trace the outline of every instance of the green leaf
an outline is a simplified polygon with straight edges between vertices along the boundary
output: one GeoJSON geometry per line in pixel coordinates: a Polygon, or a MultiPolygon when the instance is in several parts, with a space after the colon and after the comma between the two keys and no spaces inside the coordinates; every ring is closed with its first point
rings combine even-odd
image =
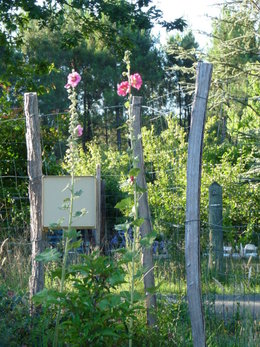
{"type": "Polygon", "coordinates": [[[76,211],[73,216],[73,218],[77,218],[82,216],[86,214],[87,212],[85,208],[81,209],[80,211],[76,211]]]}
{"type": "Polygon", "coordinates": [[[148,247],[152,245],[157,235],[156,231],[152,231],[140,240],[140,244],[145,247],[148,247]]]}
{"type": "Polygon", "coordinates": [[[127,197],[116,204],[115,208],[122,210],[124,210],[132,207],[133,203],[133,201],[131,197],[127,197]]]}
{"type": "Polygon", "coordinates": [[[70,231],[66,230],[64,232],[64,237],[66,237],[70,239],[77,239],[80,235],[80,231],[78,231],[75,229],[71,229],[70,231]]]}
{"type": "Polygon", "coordinates": [[[132,168],[129,172],[129,176],[132,176],[137,177],[140,172],[140,168],[132,168]]]}
{"type": "Polygon", "coordinates": [[[58,259],[61,257],[61,253],[59,252],[55,249],[46,249],[45,251],[38,255],[37,255],[35,259],[38,261],[47,262],[60,260],[58,259]]]}
{"type": "Polygon", "coordinates": [[[101,310],[107,310],[105,309],[109,308],[109,301],[106,299],[104,299],[100,301],[98,305],[101,310]]]}
{"type": "Polygon", "coordinates": [[[115,225],[115,230],[122,230],[126,231],[130,228],[131,224],[129,223],[123,223],[125,224],[121,224],[115,225]]]}
{"type": "Polygon", "coordinates": [[[68,246],[68,250],[75,249],[79,248],[81,246],[82,240],[76,240],[78,241],[71,242],[68,246]]]}
{"type": "Polygon", "coordinates": [[[43,289],[42,291],[34,295],[32,299],[35,304],[59,304],[60,300],[60,297],[64,296],[63,294],[56,291],[57,290],[49,289],[43,289]]]}
{"type": "Polygon", "coordinates": [[[115,333],[112,329],[107,328],[103,330],[101,330],[101,333],[100,331],[99,335],[104,336],[118,337],[119,335],[115,333]]]}
{"type": "Polygon", "coordinates": [[[74,197],[78,197],[82,195],[83,191],[84,190],[79,189],[81,190],[75,192],[74,195],[74,197]]]}
{"type": "Polygon", "coordinates": [[[133,227],[134,226],[135,226],[139,227],[143,224],[144,220],[143,218],[139,218],[135,220],[132,222],[133,227]]]}

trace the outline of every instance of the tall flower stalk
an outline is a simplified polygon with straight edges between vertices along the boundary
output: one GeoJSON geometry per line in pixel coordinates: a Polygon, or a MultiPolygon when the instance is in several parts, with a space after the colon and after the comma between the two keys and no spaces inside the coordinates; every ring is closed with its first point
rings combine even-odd
{"type": "MultiPolygon", "coordinates": [[[[76,88],[81,79],[80,75],[74,71],[68,75],[68,82],[65,86],[68,92],[68,98],[71,103],[69,109],[70,118],[69,127],[68,148],[67,153],[69,172],[71,176],[70,190],[69,207],[69,211],[68,230],[63,232],[64,242],[64,253],[62,265],[62,269],[60,285],[59,291],[63,294],[64,288],[66,271],[68,258],[69,244],[72,239],[73,208],[73,206],[75,195],[75,164],[77,161],[79,156],[78,153],[78,142],[77,144],[78,137],[82,135],[82,127],[78,124],[77,101],[77,95],[76,88]]],[[[58,346],[58,336],[61,314],[61,306],[59,306],[58,311],[56,318],[56,322],[54,339],[53,344],[54,347],[58,346]]]]}
{"type": "MultiPolygon", "coordinates": [[[[128,101],[124,104],[128,112],[128,119],[129,135],[132,148],[131,147],[130,154],[133,168],[137,166],[136,158],[134,158],[133,151],[134,146],[135,148],[136,140],[134,135],[133,126],[134,116],[132,113],[131,105],[132,93],[131,94],[132,87],[140,90],[142,83],[142,79],[139,73],[131,75],[130,58],[130,52],[126,50],[125,55],[123,60],[126,65],[126,70],[123,74],[123,76],[127,77],[127,81],[121,82],[117,87],[117,91],[118,95],[122,96],[126,96],[128,93],[128,101]]],[[[133,186],[134,204],[132,211],[133,211],[133,217],[134,221],[132,226],[133,228],[133,237],[132,242],[127,243],[130,247],[131,255],[130,280],[129,286],[130,294],[130,305],[132,309],[134,306],[135,283],[136,273],[136,260],[138,256],[140,251],[140,247],[138,247],[139,233],[139,225],[141,224],[138,218],[138,194],[136,178],[138,174],[139,170],[134,168],[130,177],[130,182],[133,186]]],[[[133,343],[133,319],[131,316],[129,319],[129,347],[132,347],[133,343]]]]}

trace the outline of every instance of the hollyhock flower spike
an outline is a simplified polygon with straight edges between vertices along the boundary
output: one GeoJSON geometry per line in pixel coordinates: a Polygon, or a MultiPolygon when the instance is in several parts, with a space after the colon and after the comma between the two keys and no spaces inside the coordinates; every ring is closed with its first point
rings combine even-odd
{"type": "Polygon", "coordinates": [[[137,89],[138,91],[141,88],[142,84],[142,79],[139,73],[136,73],[130,76],[131,86],[137,89]]]}
{"type": "Polygon", "coordinates": [[[83,129],[81,125],[79,124],[76,128],[77,133],[79,137],[82,136],[83,132],[83,129]]]}
{"type": "Polygon", "coordinates": [[[66,90],[67,89],[71,87],[75,88],[77,86],[81,79],[81,76],[75,71],[74,71],[68,75],[68,82],[65,86],[66,90]]]}
{"type": "Polygon", "coordinates": [[[125,96],[129,93],[130,89],[129,83],[126,81],[125,81],[121,82],[121,83],[117,85],[117,94],[120,96],[125,96]]]}

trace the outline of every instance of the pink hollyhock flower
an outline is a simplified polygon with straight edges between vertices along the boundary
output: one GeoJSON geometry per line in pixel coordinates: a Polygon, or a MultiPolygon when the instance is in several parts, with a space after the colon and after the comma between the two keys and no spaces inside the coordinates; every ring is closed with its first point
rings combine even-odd
{"type": "Polygon", "coordinates": [[[76,130],[79,137],[82,136],[83,132],[83,129],[80,124],[76,127],[76,130]]]}
{"type": "Polygon", "coordinates": [[[117,86],[117,94],[120,96],[125,96],[129,93],[130,89],[130,87],[128,81],[124,81],[122,82],[118,85],[117,86]]]}
{"type": "Polygon", "coordinates": [[[136,73],[130,76],[131,86],[137,89],[138,91],[141,88],[142,84],[142,79],[139,73],[136,73]]]}
{"type": "Polygon", "coordinates": [[[74,71],[68,75],[68,82],[65,86],[66,89],[67,87],[67,89],[71,87],[75,88],[77,86],[81,79],[81,76],[76,72],[74,71]]]}

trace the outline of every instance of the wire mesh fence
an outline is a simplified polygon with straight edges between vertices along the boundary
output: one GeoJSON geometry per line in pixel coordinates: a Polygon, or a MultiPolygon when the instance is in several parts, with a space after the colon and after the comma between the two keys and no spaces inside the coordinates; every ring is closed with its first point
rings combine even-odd
{"type": "MultiPolygon", "coordinates": [[[[223,256],[223,265],[221,271],[209,267],[209,256],[210,250],[209,239],[210,225],[204,217],[201,223],[201,272],[202,294],[209,345],[221,346],[226,343],[225,337],[228,333],[231,342],[230,346],[258,346],[259,338],[260,300],[260,268],[258,256],[246,256],[240,252],[241,246],[235,235],[246,230],[247,225],[223,225],[224,240],[228,240],[226,246],[232,247],[232,251],[226,255],[223,249],[219,250],[223,256]]],[[[24,119],[19,118],[10,120],[10,140],[0,145],[12,149],[16,146],[23,149],[20,156],[9,156],[7,160],[4,155],[0,156],[1,167],[0,174],[0,225],[1,231],[0,254],[0,283],[21,290],[27,287],[31,269],[30,260],[31,247],[29,229],[29,215],[28,182],[26,167],[26,152],[24,119]]],[[[177,214],[169,211],[159,214],[156,208],[152,211],[153,223],[159,235],[153,246],[154,250],[154,270],[156,279],[158,304],[160,308],[167,306],[167,310],[171,310],[171,314],[179,319],[179,324],[188,318],[186,291],[184,243],[185,226],[184,221],[178,223],[173,221],[177,214]],[[165,231],[167,236],[162,236],[165,231]]],[[[61,164],[66,151],[66,129],[67,120],[65,112],[41,116],[41,139],[43,159],[43,174],[62,174],[66,172],[61,164]]],[[[155,164],[168,156],[173,157],[176,150],[171,146],[161,151],[159,147],[153,154],[153,161],[146,163],[146,171],[147,181],[152,184],[147,189],[158,189],[152,185],[154,181],[171,177],[173,173],[177,175],[183,175],[178,164],[173,163],[162,171],[155,164]]],[[[114,226],[121,223],[125,219],[115,206],[126,194],[113,188],[105,194],[106,208],[106,250],[110,249],[112,240],[116,233],[114,226]]],[[[182,207],[176,205],[175,197],[185,193],[185,185],[177,185],[170,181],[162,191],[160,186],[160,197],[154,206],[162,206],[162,202],[166,197],[173,201],[171,208],[180,211],[182,207]]],[[[70,255],[72,262],[79,261],[81,253],[88,253],[91,249],[91,232],[86,238],[84,247],[70,255]]],[[[165,112],[159,114],[155,112],[151,117],[151,123],[159,122],[162,129],[168,128],[164,122],[165,112]]],[[[251,223],[250,227],[254,229],[254,243],[259,251],[260,241],[259,225],[251,223]]],[[[102,178],[106,180],[113,178],[119,181],[122,174],[111,171],[104,173],[102,178]]],[[[108,143],[117,146],[115,138],[116,128],[113,128],[108,143]]],[[[205,171],[210,164],[204,164],[205,171]]],[[[105,132],[102,136],[106,138],[105,132]]]]}

